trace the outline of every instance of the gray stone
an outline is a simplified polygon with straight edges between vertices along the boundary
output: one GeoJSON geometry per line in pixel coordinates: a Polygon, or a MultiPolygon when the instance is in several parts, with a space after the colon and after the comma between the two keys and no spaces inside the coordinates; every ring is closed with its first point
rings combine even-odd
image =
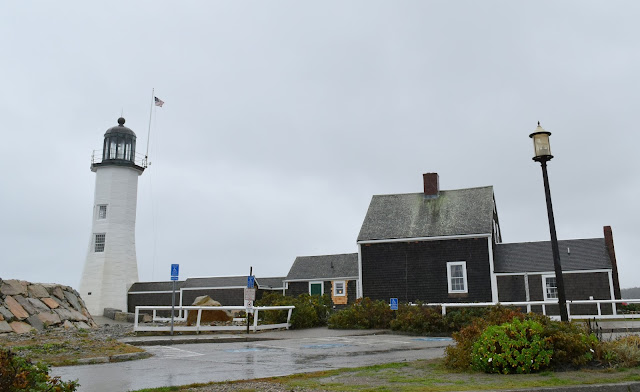
{"type": "Polygon", "coordinates": [[[75,329],[75,327],[72,322],[68,321],[70,320],[65,320],[63,324],[63,328],[68,329],[75,329]]]}
{"type": "Polygon", "coordinates": [[[77,297],[72,293],[67,291],[64,291],[64,295],[68,302],[72,305],[75,310],[79,311],[83,310],[79,302],[77,297]]]}
{"type": "Polygon", "coordinates": [[[12,321],[15,317],[7,308],[1,305],[0,306],[0,313],[4,318],[7,321],[12,321]]]}
{"type": "Polygon", "coordinates": [[[105,317],[115,320],[115,314],[118,312],[122,312],[122,310],[121,309],[109,308],[104,308],[103,315],[105,317]]]}
{"type": "Polygon", "coordinates": [[[15,295],[14,298],[29,314],[35,314],[36,310],[34,306],[24,297],[20,295],[15,295]]]}
{"type": "Polygon", "coordinates": [[[39,331],[46,329],[44,323],[35,315],[33,315],[31,316],[24,321],[26,321],[34,328],[39,331]]]}
{"type": "Polygon", "coordinates": [[[0,333],[4,333],[13,332],[13,330],[10,326],[7,321],[0,321],[0,333]]]}
{"type": "Polygon", "coordinates": [[[51,294],[58,298],[62,300],[65,300],[64,292],[63,291],[60,287],[61,286],[54,286],[50,292],[51,292],[51,294]]]}
{"type": "Polygon", "coordinates": [[[91,328],[87,323],[80,321],[75,323],[76,328],[81,329],[91,329],[91,328]]]}
{"type": "Polygon", "coordinates": [[[26,295],[27,293],[24,285],[20,281],[16,280],[4,280],[0,288],[0,292],[5,295],[26,295]]]}
{"type": "Polygon", "coordinates": [[[49,311],[49,307],[47,306],[37,298],[27,298],[27,300],[33,307],[37,309],[37,312],[45,312],[49,311]]]}
{"type": "Polygon", "coordinates": [[[127,322],[128,320],[128,313],[126,312],[117,312],[116,311],[114,320],[116,321],[123,322],[127,322]]]}
{"type": "Polygon", "coordinates": [[[58,324],[61,322],[59,315],[51,311],[46,311],[48,312],[41,312],[36,315],[45,326],[48,326],[58,324]]]}
{"type": "Polygon", "coordinates": [[[31,284],[28,288],[29,295],[32,297],[40,298],[49,297],[49,293],[48,292],[42,285],[38,284],[31,284]]]}
{"type": "Polygon", "coordinates": [[[54,310],[58,315],[59,315],[62,320],[81,321],[87,322],[89,319],[79,312],[76,311],[72,309],[71,310],[62,308],[58,308],[54,310]]]}
{"type": "Polygon", "coordinates": [[[11,296],[6,296],[5,299],[5,304],[8,308],[11,313],[19,320],[27,319],[25,318],[29,317],[29,315],[25,309],[11,296]]]}

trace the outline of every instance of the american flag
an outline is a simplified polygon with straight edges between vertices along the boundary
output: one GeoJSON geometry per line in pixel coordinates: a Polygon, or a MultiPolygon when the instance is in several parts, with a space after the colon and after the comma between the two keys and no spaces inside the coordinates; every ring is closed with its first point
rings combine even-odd
{"type": "Polygon", "coordinates": [[[164,103],[165,102],[161,100],[157,97],[154,97],[156,107],[157,106],[162,107],[164,103]]]}

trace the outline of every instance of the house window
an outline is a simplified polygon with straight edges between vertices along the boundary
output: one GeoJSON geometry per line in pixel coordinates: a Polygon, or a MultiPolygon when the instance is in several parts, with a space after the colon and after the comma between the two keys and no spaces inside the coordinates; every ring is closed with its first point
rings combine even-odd
{"type": "Polygon", "coordinates": [[[317,282],[309,282],[309,294],[312,295],[323,295],[324,291],[323,282],[319,281],[317,282]]]}
{"type": "Polygon", "coordinates": [[[94,247],[94,252],[104,252],[105,246],[105,240],[106,234],[95,234],[94,247]]]}
{"type": "Polygon", "coordinates": [[[543,276],[544,288],[544,296],[545,300],[549,300],[558,299],[558,291],[557,286],[556,279],[555,275],[549,275],[547,276],[543,276]]]}
{"type": "Polygon", "coordinates": [[[98,210],[97,219],[106,219],[107,215],[107,205],[98,205],[98,210]]]}
{"type": "Polygon", "coordinates": [[[345,296],[345,281],[334,281],[333,284],[333,295],[336,296],[345,296]]]}
{"type": "Polygon", "coordinates": [[[462,261],[457,262],[447,262],[447,269],[448,291],[450,293],[468,293],[467,281],[466,262],[462,261]]]}

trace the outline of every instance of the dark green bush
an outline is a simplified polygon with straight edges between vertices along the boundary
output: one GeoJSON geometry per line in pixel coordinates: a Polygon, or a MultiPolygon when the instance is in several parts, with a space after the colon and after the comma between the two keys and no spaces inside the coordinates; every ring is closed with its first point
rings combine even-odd
{"type": "Polygon", "coordinates": [[[442,316],[440,307],[428,307],[419,305],[413,306],[406,304],[401,304],[397,311],[396,318],[390,321],[390,329],[400,331],[421,334],[443,333],[449,330],[444,317],[442,316]]]}
{"type": "MultiPolygon", "coordinates": [[[[298,329],[322,326],[326,326],[331,304],[330,297],[327,295],[320,296],[316,295],[302,294],[297,297],[284,296],[276,292],[264,294],[261,299],[256,301],[256,306],[277,306],[294,305],[295,309],[293,310],[290,322],[292,329],[298,329]]],[[[269,324],[286,322],[288,311],[284,310],[276,311],[271,310],[259,312],[259,317],[265,323],[269,324]]]]}
{"type": "Polygon", "coordinates": [[[474,343],[487,327],[491,325],[500,325],[516,318],[523,320],[525,316],[521,313],[519,309],[506,307],[498,305],[489,308],[483,315],[483,317],[476,318],[467,326],[452,334],[454,340],[457,345],[448,346],[445,350],[445,366],[454,369],[464,370],[469,368],[471,364],[471,354],[474,343]]]}
{"type": "Polygon", "coordinates": [[[551,364],[554,368],[562,369],[568,366],[579,367],[587,364],[594,359],[594,355],[598,342],[596,336],[587,332],[585,325],[577,322],[569,322],[569,323],[554,321],[545,316],[539,315],[529,314],[528,318],[533,319],[539,322],[543,325],[543,329],[542,336],[549,339],[553,346],[553,354],[551,364]]]}
{"type": "Polygon", "coordinates": [[[390,310],[389,304],[383,301],[373,301],[368,298],[358,299],[358,300],[350,306],[334,313],[329,317],[328,324],[329,328],[338,329],[386,329],[390,328],[390,323],[394,315],[392,310],[390,310]]]}
{"type": "Polygon", "coordinates": [[[473,345],[471,357],[471,364],[474,369],[490,373],[529,373],[548,367],[553,353],[553,347],[549,338],[544,338],[542,334],[544,327],[539,322],[532,320],[522,320],[515,318],[510,322],[499,325],[488,326],[478,338],[473,345]]]}
{"type": "Polygon", "coordinates": [[[49,367],[41,363],[34,364],[29,360],[19,356],[9,350],[4,348],[0,348],[0,391],[6,392],[23,391],[31,391],[35,392],[44,391],[71,392],[76,391],[79,385],[76,381],[62,382],[59,377],[53,377],[49,376],[49,367]]]}

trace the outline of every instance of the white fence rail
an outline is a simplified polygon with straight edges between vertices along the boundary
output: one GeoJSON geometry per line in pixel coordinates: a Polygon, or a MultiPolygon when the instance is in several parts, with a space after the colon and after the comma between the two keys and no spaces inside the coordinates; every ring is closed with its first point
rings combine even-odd
{"type": "MultiPolygon", "coordinates": [[[[570,319],[583,319],[596,317],[602,319],[640,318],[640,314],[623,314],[618,312],[616,304],[625,304],[640,303],[640,299],[625,299],[621,300],[582,300],[566,301],[567,311],[570,319]],[[571,314],[571,305],[596,305],[597,313],[585,315],[575,314],[571,314]],[[611,314],[602,314],[602,304],[611,304],[611,314]]],[[[541,306],[543,315],[547,315],[547,306],[558,306],[558,300],[553,301],[533,301],[511,302],[502,302],[496,303],[492,302],[476,303],[430,303],[422,304],[422,306],[440,306],[442,310],[442,314],[446,316],[447,308],[485,307],[498,305],[522,307],[526,306],[527,312],[531,312],[533,306],[541,306]]],[[[560,316],[549,316],[553,318],[560,316]]]]}
{"type": "MultiPolygon", "coordinates": [[[[200,332],[201,331],[246,331],[247,325],[227,325],[223,326],[205,325],[201,325],[202,311],[222,310],[237,311],[247,311],[246,307],[242,306],[182,306],[174,308],[183,317],[174,317],[174,322],[183,322],[187,320],[189,311],[197,311],[196,324],[191,326],[181,325],[174,325],[173,330],[178,331],[200,332]]],[[[255,332],[259,330],[276,329],[285,328],[289,330],[292,311],[296,306],[261,306],[252,308],[253,314],[253,325],[249,327],[255,332]],[[287,320],[286,323],[258,325],[259,315],[260,311],[271,311],[273,310],[288,310],[287,320]]],[[[147,325],[139,323],[139,319],[140,311],[147,310],[151,310],[153,314],[153,322],[168,322],[172,318],[160,317],[157,316],[157,311],[167,311],[171,312],[172,306],[136,306],[135,313],[134,331],[170,331],[170,326],[166,325],[147,325]]]]}

